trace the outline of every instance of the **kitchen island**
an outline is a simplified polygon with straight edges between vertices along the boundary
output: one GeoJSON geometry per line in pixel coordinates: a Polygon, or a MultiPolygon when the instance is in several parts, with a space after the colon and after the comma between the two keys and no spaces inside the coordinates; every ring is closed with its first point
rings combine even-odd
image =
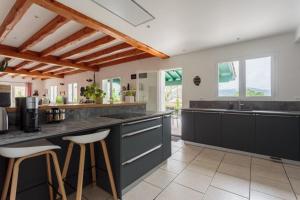
{"type": "MultiPolygon", "coordinates": [[[[124,113],[119,112],[105,111],[105,115],[101,115],[93,108],[94,112],[81,110],[80,112],[88,112],[89,118],[83,117],[87,115],[74,116],[61,123],[47,124],[41,124],[41,131],[33,133],[25,133],[12,127],[8,133],[0,136],[0,146],[41,139],[47,139],[53,143],[62,147],[57,153],[62,168],[66,154],[68,142],[61,140],[63,136],[69,135],[86,134],[95,132],[100,129],[110,129],[111,131],[106,141],[110,157],[118,194],[119,198],[143,176],[152,169],[158,166],[171,155],[171,125],[169,112],[142,112],[134,113],[131,109],[124,113]]],[[[46,161],[43,157],[31,159],[22,164],[19,178],[18,193],[18,199],[49,199],[46,169],[41,171],[46,168],[46,161]]],[[[102,155],[100,146],[95,144],[96,165],[97,177],[97,184],[109,192],[110,190],[108,177],[102,155]]],[[[78,168],[78,161],[79,149],[76,145],[71,159],[69,172],[65,181],[66,192],[70,193],[75,192],[78,168]]],[[[84,185],[91,184],[91,174],[90,153],[88,150],[85,162],[85,168],[84,185]]],[[[7,166],[7,160],[0,158],[0,185],[2,186],[5,173],[7,166]]],[[[56,182],[54,186],[56,189],[56,182]]]]}

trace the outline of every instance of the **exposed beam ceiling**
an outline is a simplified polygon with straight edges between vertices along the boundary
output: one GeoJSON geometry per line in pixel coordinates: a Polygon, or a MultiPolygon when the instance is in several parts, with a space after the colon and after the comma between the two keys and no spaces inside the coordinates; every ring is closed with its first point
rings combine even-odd
{"type": "Polygon", "coordinates": [[[162,58],[168,58],[169,56],[150,47],[145,44],[141,43],[127,35],[124,34],[112,28],[93,19],[75,10],[60,3],[56,1],[50,0],[30,0],[33,2],[66,18],[73,20],[90,28],[99,31],[103,32],[113,37],[121,40],[127,43],[136,48],[153,55],[162,58]]]}
{"type": "Polygon", "coordinates": [[[52,74],[57,75],[58,75],[67,73],[77,71],[77,69],[64,68],[66,69],[62,69],[58,71],[56,71],[52,74]]]}
{"type": "Polygon", "coordinates": [[[56,71],[62,68],[59,66],[53,66],[55,67],[51,67],[46,69],[42,71],[43,74],[51,72],[56,71]]]}
{"type": "Polygon", "coordinates": [[[130,57],[128,57],[116,60],[109,62],[104,63],[96,66],[94,66],[100,68],[98,69],[105,67],[111,66],[124,63],[134,61],[143,59],[147,58],[154,57],[153,55],[145,53],[142,54],[130,57]]]}
{"type": "Polygon", "coordinates": [[[53,33],[62,26],[68,22],[70,20],[60,16],[56,16],[53,20],[51,20],[48,24],[43,27],[26,41],[19,47],[19,51],[22,52],[23,52],[30,48],[41,41],[48,36],[53,33]]]}
{"type": "Polygon", "coordinates": [[[117,45],[98,51],[93,53],[79,58],[75,59],[75,63],[80,63],[86,61],[87,61],[98,58],[99,57],[107,54],[112,53],[119,50],[131,47],[131,46],[126,43],[122,43],[117,45]]]}
{"type": "Polygon", "coordinates": [[[88,28],[83,28],[77,32],[58,42],[51,46],[41,52],[41,56],[44,57],[50,55],[59,50],[75,43],[78,42],[83,39],[87,37],[92,35],[92,34],[96,33],[96,31],[92,29],[88,28]]]}
{"type": "Polygon", "coordinates": [[[42,63],[38,64],[27,70],[30,72],[38,71],[38,69],[39,69],[48,65],[48,64],[47,64],[42,63]]]}
{"type": "Polygon", "coordinates": [[[9,68],[6,68],[5,72],[9,73],[18,74],[33,76],[46,77],[57,78],[61,78],[65,77],[61,75],[47,74],[43,74],[40,72],[34,71],[36,72],[30,72],[26,70],[22,69],[24,70],[15,71],[12,67],[7,67],[9,68]]]}
{"type": "Polygon", "coordinates": [[[29,64],[31,62],[29,61],[24,61],[20,63],[13,68],[17,71],[21,69],[25,66],[29,64]]]}
{"type": "Polygon", "coordinates": [[[28,9],[32,4],[32,2],[28,0],[16,0],[16,2],[7,15],[0,27],[0,42],[2,42],[8,34],[14,27],[19,21],[28,9]]]}
{"type": "Polygon", "coordinates": [[[65,59],[72,56],[76,55],[95,48],[110,42],[116,39],[112,38],[114,37],[109,36],[105,36],[95,41],[93,41],[87,44],[75,49],[65,53],[59,56],[61,60],[62,59],[65,59]]]}
{"type": "Polygon", "coordinates": [[[6,76],[8,73],[4,72],[1,72],[0,75],[0,77],[6,76]]]}
{"type": "Polygon", "coordinates": [[[84,63],[90,66],[96,65],[101,63],[114,60],[120,58],[131,56],[139,54],[141,54],[144,52],[138,49],[130,49],[132,50],[125,51],[118,53],[105,57],[100,58],[86,63],[84,63]]]}
{"type": "Polygon", "coordinates": [[[5,57],[16,58],[31,61],[50,64],[61,66],[63,66],[79,69],[91,71],[97,71],[97,69],[95,68],[89,67],[82,64],[79,64],[73,63],[67,60],[59,60],[52,56],[44,57],[39,56],[38,53],[28,52],[19,52],[16,48],[10,47],[4,45],[0,45],[0,55],[7,56],[5,57]]]}

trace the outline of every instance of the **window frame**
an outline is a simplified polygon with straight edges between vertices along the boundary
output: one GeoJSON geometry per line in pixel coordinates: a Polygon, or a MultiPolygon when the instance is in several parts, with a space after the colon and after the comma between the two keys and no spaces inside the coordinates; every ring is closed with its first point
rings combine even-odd
{"type": "Polygon", "coordinates": [[[67,90],[68,90],[67,95],[68,103],[78,103],[78,90],[79,86],[78,88],[78,83],[76,82],[72,83],[68,83],[67,90]],[[74,89],[75,83],[77,87],[76,92],[77,96],[76,94],[76,101],[74,101],[74,96],[75,98],[74,91],[75,91],[74,89]],[[71,85],[71,99],[73,100],[69,101],[70,98],[69,95],[69,85],[71,85]]]}
{"type": "Polygon", "coordinates": [[[58,86],[56,85],[52,85],[50,86],[50,90],[49,94],[50,98],[48,99],[50,99],[50,103],[54,103],[55,104],[56,103],[56,99],[58,95],[58,86]],[[54,88],[55,89],[56,87],[56,98],[55,96],[52,102],[52,96],[51,92],[52,94],[51,89],[54,88]]]}
{"type": "Polygon", "coordinates": [[[110,89],[109,87],[110,91],[110,95],[109,98],[108,98],[110,102],[109,102],[110,104],[112,100],[113,84],[113,79],[119,79],[120,81],[121,92],[120,97],[120,99],[121,103],[123,98],[122,89],[122,81],[121,77],[113,77],[109,78],[105,78],[101,80],[101,89],[105,92],[106,92],[103,87],[103,81],[106,80],[110,80],[110,89]]]}
{"type": "Polygon", "coordinates": [[[277,78],[276,69],[277,64],[276,59],[277,56],[273,53],[263,53],[265,54],[260,54],[252,55],[241,57],[235,57],[228,59],[223,59],[218,61],[215,66],[216,66],[216,73],[217,77],[216,79],[217,85],[215,95],[218,99],[227,100],[237,100],[241,99],[250,100],[273,100],[276,96],[277,87],[276,82],[277,78]],[[267,57],[271,57],[271,95],[269,96],[246,96],[246,60],[264,58],[267,57]],[[221,63],[232,62],[234,61],[239,61],[239,96],[219,96],[219,70],[218,65],[221,63]]]}

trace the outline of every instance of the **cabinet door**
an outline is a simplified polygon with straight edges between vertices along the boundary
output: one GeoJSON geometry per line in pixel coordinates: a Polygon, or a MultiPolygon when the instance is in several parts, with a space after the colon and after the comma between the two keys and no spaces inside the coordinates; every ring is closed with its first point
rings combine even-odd
{"type": "Polygon", "coordinates": [[[171,115],[172,114],[163,116],[163,160],[165,160],[171,156],[171,115]]]}
{"type": "Polygon", "coordinates": [[[265,115],[256,115],[256,136],[255,141],[256,153],[262,154],[289,159],[295,160],[299,160],[299,116],[265,115]]]}
{"type": "Polygon", "coordinates": [[[222,114],[222,122],[221,139],[222,147],[239,150],[244,151],[248,151],[253,152],[254,147],[255,129],[255,115],[251,114],[229,113],[226,113],[222,114]]]}
{"type": "Polygon", "coordinates": [[[192,111],[187,111],[183,110],[182,113],[182,139],[187,141],[191,141],[194,142],[194,112],[192,111]]]}
{"type": "Polygon", "coordinates": [[[219,146],[221,145],[221,144],[220,123],[221,119],[220,113],[206,112],[195,112],[194,115],[195,119],[194,124],[195,122],[195,141],[204,144],[219,146]]]}

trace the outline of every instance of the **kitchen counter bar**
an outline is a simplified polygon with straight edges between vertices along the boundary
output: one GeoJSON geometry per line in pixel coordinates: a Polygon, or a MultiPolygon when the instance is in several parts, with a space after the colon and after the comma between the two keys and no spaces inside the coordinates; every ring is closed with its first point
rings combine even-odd
{"type": "Polygon", "coordinates": [[[279,115],[291,115],[300,116],[300,111],[284,111],[266,110],[236,110],[228,109],[210,108],[186,108],[181,110],[190,111],[195,111],[212,112],[216,112],[233,113],[241,113],[258,114],[262,114],[279,115]]]}
{"type": "Polygon", "coordinates": [[[29,141],[33,140],[44,139],[54,137],[60,137],[77,133],[95,130],[120,124],[132,121],[145,119],[146,118],[160,116],[167,114],[170,114],[170,112],[146,112],[145,115],[137,117],[133,117],[125,119],[119,119],[104,117],[98,116],[100,117],[95,117],[87,119],[71,120],[67,120],[63,122],[59,123],[55,123],[45,124],[41,125],[41,131],[39,132],[24,133],[23,131],[13,128],[5,134],[0,135],[0,146],[29,141]]]}

